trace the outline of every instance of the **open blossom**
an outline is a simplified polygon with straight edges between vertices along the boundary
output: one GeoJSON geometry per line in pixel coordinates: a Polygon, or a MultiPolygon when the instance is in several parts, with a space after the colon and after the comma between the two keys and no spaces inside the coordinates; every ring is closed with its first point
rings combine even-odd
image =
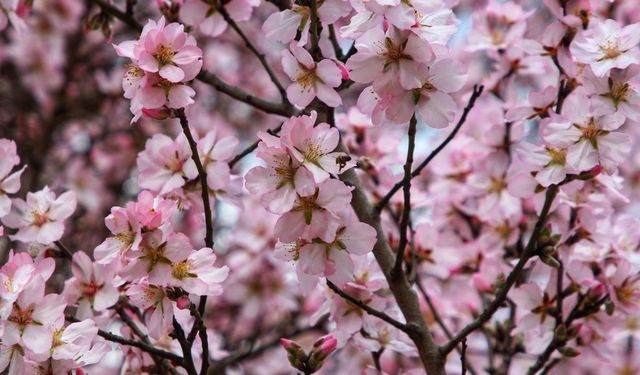
{"type": "Polygon", "coordinates": [[[323,102],[332,107],[338,107],[342,102],[341,98],[335,89],[341,83],[343,74],[335,63],[328,59],[322,60],[316,63],[309,52],[295,43],[291,43],[288,50],[282,50],[282,65],[285,72],[294,82],[287,89],[287,97],[294,104],[301,107],[305,107],[316,97],[323,102]]]}
{"type": "Polygon", "coordinates": [[[619,163],[623,161],[630,148],[630,141],[629,136],[616,130],[621,127],[625,119],[622,115],[614,116],[598,117],[594,115],[588,104],[588,99],[581,95],[575,94],[566,99],[566,108],[561,116],[552,116],[544,126],[542,130],[542,138],[550,146],[556,148],[566,148],[566,163],[577,171],[586,171],[600,165],[609,173],[613,173],[619,163]]]}
{"type": "Polygon", "coordinates": [[[36,262],[26,253],[15,253],[10,250],[8,261],[0,269],[0,319],[7,319],[12,310],[14,303],[26,287],[31,283],[37,283],[39,279],[48,280],[55,268],[55,261],[50,258],[43,258],[36,262]],[[38,278],[38,280],[33,279],[38,278]]]}
{"type": "Polygon", "coordinates": [[[51,347],[53,335],[51,325],[56,321],[63,318],[62,314],[67,304],[60,303],[60,296],[56,294],[45,294],[44,289],[45,287],[43,278],[35,277],[30,282],[20,294],[13,306],[12,312],[4,323],[4,329],[2,333],[2,344],[9,345],[20,344],[35,353],[41,355],[47,353],[51,347]]]}
{"type": "Polygon", "coordinates": [[[634,82],[634,78],[640,74],[640,65],[634,64],[625,69],[612,69],[608,77],[597,77],[590,72],[586,72],[584,83],[585,90],[590,99],[594,115],[603,116],[613,115],[616,116],[622,115],[631,120],[636,121],[640,120],[640,97],[637,86],[634,82]]]}
{"type": "Polygon", "coordinates": [[[114,273],[111,267],[100,264],[94,264],[91,260],[88,255],[81,251],[77,251],[73,256],[72,263],[72,272],[74,277],[66,281],[63,295],[66,297],[68,303],[78,305],[76,316],[83,317],[93,317],[92,310],[98,312],[103,311],[112,306],[118,301],[119,293],[117,288],[112,285],[114,273]]]}
{"type": "Polygon", "coordinates": [[[563,148],[559,148],[547,147],[526,142],[523,142],[518,145],[517,150],[518,155],[524,163],[530,166],[532,170],[537,172],[535,176],[536,181],[542,186],[547,187],[553,184],[558,184],[563,181],[569,172],[575,172],[574,169],[567,165],[566,158],[567,150],[563,148]]]}
{"type": "Polygon", "coordinates": [[[356,40],[355,46],[358,52],[347,61],[347,67],[350,71],[350,76],[353,81],[360,83],[383,82],[399,82],[403,88],[409,90],[421,87],[420,73],[435,57],[431,48],[427,42],[422,40],[416,35],[407,31],[402,31],[390,26],[386,33],[380,28],[373,28],[356,40]]]}
{"type": "Polygon", "coordinates": [[[162,195],[169,193],[175,189],[181,188],[187,180],[195,179],[197,176],[197,169],[191,157],[191,151],[187,140],[183,133],[174,140],[163,134],[156,134],[146,142],[144,151],[139,154],[137,159],[137,163],[140,174],[138,176],[141,188],[149,189],[162,195]]]}
{"type": "Polygon", "coordinates": [[[138,41],[126,41],[114,46],[118,55],[131,59],[133,64],[127,71],[123,80],[123,88],[125,92],[125,97],[131,99],[131,110],[134,115],[134,122],[143,114],[153,117],[166,117],[164,107],[175,109],[184,108],[194,103],[195,91],[184,83],[194,79],[202,68],[202,51],[196,45],[195,39],[184,31],[184,26],[177,23],[166,24],[164,17],[157,22],[150,20],[145,26],[138,41]]]}
{"type": "Polygon", "coordinates": [[[211,190],[221,190],[226,188],[230,181],[230,170],[228,162],[231,159],[238,144],[238,139],[233,136],[226,136],[222,137],[214,130],[209,132],[197,142],[199,154],[202,163],[207,172],[208,185],[211,190]]]}
{"type": "Polygon", "coordinates": [[[127,208],[117,207],[113,207],[110,214],[105,220],[105,224],[114,236],[108,237],[94,250],[94,256],[97,262],[104,264],[112,263],[118,256],[126,254],[129,249],[137,250],[139,244],[142,239],[141,232],[134,213],[133,204],[128,204],[127,208]]]}
{"type": "Polygon", "coordinates": [[[623,28],[614,20],[608,19],[602,22],[593,22],[590,26],[588,30],[579,32],[571,46],[571,53],[579,63],[589,64],[596,76],[601,77],[605,75],[613,68],[623,69],[632,64],[640,62],[640,52],[637,47],[640,40],[640,23],[632,24],[623,28]]]}
{"type": "MultiPolygon", "coordinates": [[[[180,8],[180,16],[182,20],[189,25],[198,26],[200,30],[203,34],[215,37],[223,33],[227,27],[227,22],[217,8],[219,6],[217,1],[196,0],[186,0],[180,8]]],[[[232,0],[221,5],[234,21],[245,21],[251,18],[253,8],[260,4],[254,0],[232,0]]]]}
{"type": "Polygon", "coordinates": [[[190,293],[214,296],[222,293],[222,288],[219,284],[225,280],[229,272],[229,268],[226,266],[219,268],[213,266],[216,260],[216,256],[211,248],[204,248],[199,250],[191,252],[186,259],[175,261],[172,265],[170,284],[174,286],[179,287],[190,293]]]}
{"type": "Polygon", "coordinates": [[[338,180],[330,179],[318,185],[310,194],[298,196],[291,211],[284,214],[276,221],[275,232],[281,242],[293,242],[300,238],[311,240],[317,237],[328,243],[332,243],[335,239],[339,224],[337,220],[338,214],[348,206],[351,200],[351,188],[338,180]]]}
{"type": "Polygon", "coordinates": [[[350,255],[363,255],[371,251],[376,241],[376,233],[374,229],[367,224],[359,222],[352,222],[341,225],[337,230],[334,241],[330,243],[316,242],[312,242],[301,247],[296,255],[295,253],[293,258],[297,258],[298,266],[303,273],[310,275],[323,275],[336,284],[341,286],[353,279],[354,265],[350,255]]]}
{"type": "Polygon", "coordinates": [[[257,155],[266,162],[267,166],[258,166],[251,169],[245,176],[245,187],[251,193],[259,196],[267,208],[274,213],[284,213],[292,209],[298,195],[310,194],[315,187],[314,177],[309,170],[300,167],[300,162],[292,158],[282,140],[269,134],[258,134],[262,141],[259,143],[257,155]]]}
{"type": "Polygon", "coordinates": [[[338,144],[340,135],[337,129],[329,126],[326,122],[315,125],[317,114],[314,110],[310,116],[303,116],[291,118],[283,124],[283,128],[282,133],[289,150],[295,159],[313,174],[316,183],[321,183],[331,176],[336,176],[353,167],[355,164],[348,155],[342,152],[334,152],[338,144]]]}
{"type": "Polygon", "coordinates": [[[169,284],[173,263],[183,261],[192,250],[192,246],[189,240],[184,234],[178,233],[165,234],[162,230],[157,229],[145,235],[138,251],[132,254],[130,263],[121,271],[121,275],[127,280],[132,281],[147,276],[150,282],[157,285],[164,286],[169,284]]]}
{"type": "Polygon", "coordinates": [[[184,31],[184,26],[177,23],[171,23],[165,26],[165,21],[162,17],[157,23],[149,22],[143,30],[140,39],[134,48],[134,54],[138,61],[138,66],[146,72],[157,73],[163,78],[173,83],[183,81],[189,72],[193,71],[193,66],[201,66],[202,52],[196,45],[195,39],[184,31]]]}
{"type": "Polygon", "coordinates": [[[19,164],[20,160],[17,154],[15,142],[5,139],[0,139],[0,219],[11,211],[11,200],[8,196],[8,194],[16,194],[20,188],[20,177],[24,171],[25,167],[13,173],[10,173],[14,167],[19,164]]]}
{"type": "Polygon", "coordinates": [[[144,312],[145,324],[149,331],[150,336],[154,338],[160,338],[164,332],[171,324],[173,317],[174,309],[173,304],[166,294],[163,288],[150,284],[143,280],[141,283],[134,284],[127,289],[127,296],[130,298],[133,305],[139,308],[144,312]]]}
{"type": "Polygon", "coordinates": [[[24,242],[38,242],[42,244],[48,244],[61,239],[64,231],[64,220],[71,216],[75,210],[77,202],[76,197],[74,192],[66,192],[56,198],[56,194],[47,187],[35,193],[29,192],[25,201],[19,198],[14,199],[11,211],[7,216],[2,219],[3,223],[8,227],[18,229],[17,233],[10,238],[24,242]]]}
{"type": "MultiPolygon", "coordinates": [[[[449,58],[445,58],[423,67],[419,74],[420,86],[411,90],[406,91],[399,88],[379,87],[375,83],[371,89],[382,92],[390,89],[389,101],[384,108],[386,118],[394,123],[400,124],[409,122],[414,113],[424,122],[432,128],[445,128],[454,120],[458,107],[451,94],[460,90],[466,82],[466,69],[461,63],[449,58]],[[410,105],[414,102],[415,106],[410,105]]],[[[365,89],[361,94],[358,103],[362,110],[370,112],[383,100],[380,95],[374,94],[365,89]]],[[[385,82],[384,85],[395,85],[391,82],[385,82]]]]}

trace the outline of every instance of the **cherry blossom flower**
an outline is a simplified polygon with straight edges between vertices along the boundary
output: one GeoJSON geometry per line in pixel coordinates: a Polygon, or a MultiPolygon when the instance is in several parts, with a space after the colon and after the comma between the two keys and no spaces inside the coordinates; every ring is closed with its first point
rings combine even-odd
{"type": "Polygon", "coordinates": [[[640,62],[640,55],[637,46],[640,41],[640,24],[632,24],[623,28],[614,20],[609,19],[602,22],[593,22],[588,30],[579,33],[571,45],[571,52],[577,61],[590,66],[596,76],[601,77],[605,76],[612,68],[624,69],[633,64],[640,62]]]}
{"type": "Polygon", "coordinates": [[[328,243],[333,243],[336,237],[336,231],[338,227],[337,216],[350,202],[352,189],[339,180],[330,179],[320,184],[310,194],[298,196],[291,211],[284,214],[276,221],[275,232],[281,242],[294,242],[299,238],[304,237],[310,240],[317,237],[328,243]]]}
{"type": "Polygon", "coordinates": [[[428,43],[422,40],[415,34],[390,27],[386,33],[380,28],[371,29],[356,40],[355,48],[359,51],[347,61],[347,67],[350,71],[350,76],[353,81],[361,83],[382,82],[399,82],[403,88],[409,90],[418,88],[422,86],[420,79],[420,71],[424,69],[424,65],[433,62],[434,54],[428,43]]]}
{"type": "Polygon", "coordinates": [[[542,130],[542,136],[545,142],[554,148],[567,148],[566,163],[577,171],[586,171],[600,165],[609,173],[613,173],[619,163],[623,160],[630,149],[629,139],[627,135],[616,131],[624,121],[624,116],[595,117],[589,107],[578,103],[589,103],[586,98],[577,93],[566,99],[568,105],[562,116],[552,116],[542,130]]]}
{"type": "Polygon", "coordinates": [[[330,127],[327,123],[322,123],[315,125],[317,113],[313,111],[310,116],[302,116],[291,119],[283,124],[283,128],[282,132],[289,150],[295,159],[313,174],[314,179],[316,183],[321,183],[331,176],[336,176],[354,166],[353,162],[344,152],[333,152],[337,147],[339,140],[339,131],[335,128],[330,127]]]}
{"type": "Polygon", "coordinates": [[[131,286],[127,289],[127,294],[130,298],[133,305],[145,312],[145,324],[148,329],[150,336],[157,339],[161,337],[166,329],[170,326],[173,318],[174,310],[172,302],[168,298],[164,289],[154,285],[149,284],[145,281],[131,286]]]}
{"type": "Polygon", "coordinates": [[[98,312],[103,311],[112,306],[118,301],[119,293],[117,288],[112,285],[114,272],[110,267],[100,264],[94,264],[91,260],[88,255],[81,251],[77,251],[73,256],[72,263],[72,272],[74,277],[65,282],[65,288],[63,294],[69,304],[77,304],[78,308],[75,316],[86,318],[93,317],[92,310],[98,312]]]}
{"type": "Polygon", "coordinates": [[[76,197],[74,192],[66,192],[56,198],[56,194],[47,187],[35,193],[28,192],[26,201],[19,198],[14,199],[11,211],[7,216],[2,219],[3,223],[8,227],[18,229],[17,233],[11,236],[12,239],[18,240],[24,242],[38,242],[42,244],[49,244],[61,239],[64,232],[64,220],[71,216],[75,210],[77,202],[76,197]]]}
{"type": "MultiPolygon", "coordinates": [[[[210,2],[203,0],[186,0],[180,8],[180,18],[190,25],[198,26],[200,31],[204,34],[214,37],[223,33],[227,27],[227,23],[217,8],[218,2],[210,2]]],[[[259,2],[251,0],[233,0],[222,5],[232,19],[236,21],[245,21],[251,18],[253,7],[259,6],[259,2]]]]}
{"type": "Polygon", "coordinates": [[[211,248],[204,248],[193,252],[185,259],[176,261],[172,265],[170,284],[181,288],[188,292],[200,295],[209,295],[214,296],[222,293],[222,288],[219,284],[224,281],[227,277],[229,269],[226,265],[220,268],[212,267],[216,260],[216,256],[211,248]]]}
{"type": "Polygon", "coordinates": [[[24,347],[37,354],[44,354],[49,352],[53,338],[53,332],[50,327],[56,320],[63,318],[62,314],[67,304],[60,303],[60,296],[56,294],[49,294],[45,295],[44,288],[44,280],[41,278],[33,278],[31,281],[20,294],[14,304],[12,312],[4,323],[4,330],[2,334],[2,340],[3,344],[9,346],[17,344],[24,345],[24,347]]]}
{"type": "Polygon", "coordinates": [[[187,180],[195,179],[197,176],[197,170],[195,164],[191,158],[191,151],[187,140],[184,135],[180,135],[174,140],[163,134],[155,134],[145,145],[145,150],[138,155],[137,164],[140,171],[139,178],[140,186],[146,189],[149,189],[162,195],[170,192],[175,189],[181,188],[187,180]]]}
{"type": "Polygon", "coordinates": [[[287,97],[294,104],[301,107],[305,107],[317,96],[319,100],[332,107],[337,107],[342,103],[341,98],[334,88],[338,87],[342,81],[342,73],[336,64],[327,58],[316,63],[309,52],[292,41],[288,50],[282,50],[282,65],[285,72],[294,82],[287,89],[287,97]]]}

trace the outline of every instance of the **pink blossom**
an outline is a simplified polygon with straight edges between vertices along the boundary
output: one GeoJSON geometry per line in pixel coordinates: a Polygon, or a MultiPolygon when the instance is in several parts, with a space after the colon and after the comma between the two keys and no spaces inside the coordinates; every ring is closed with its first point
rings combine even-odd
{"type": "MultiPolygon", "coordinates": [[[[227,27],[227,23],[216,7],[216,3],[209,3],[203,0],[186,0],[180,8],[180,18],[190,25],[197,26],[203,34],[215,37],[223,33],[227,27]]],[[[252,0],[232,0],[224,4],[224,8],[232,19],[236,21],[246,21],[251,18],[253,7],[259,6],[259,2],[252,0]]]]}
{"type": "Polygon", "coordinates": [[[211,248],[204,248],[193,252],[184,260],[175,261],[172,265],[170,284],[181,288],[190,293],[201,295],[210,295],[214,296],[222,293],[222,288],[219,284],[225,280],[229,272],[227,265],[220,268],[212,267],[216,260],[216,256],[211,248]]]}
{"type": "Polygon", "coordinates": [[[238,139],[232,136],[220,137],[214,129],[198,141],[198,149],[202,164],[207,171],[208,183],[209,188],[215,190],[220,190],[226,188],[230,180],[230,169],[228,163],[229,159],[231,159],[238,144],[238,139]]]}
{"type": "Polygon", "coordinates": [[[305,168],[300,168],[300,163],[291,157],[285,145],[277,138],[267,134],[262,134],[257,153],[259,157],[267,163],[266,167],[257,166],[252,169],[245,175],[245,185],[248,191],[255,195],[259,195],[267,208],[274,213],[283,213],[291,210],[298,194],[310,194],[315,188],[314,176],[305,168]]]}
{"type": "Polygon", "coordinates": [[[592,22],[588,30],[579,32],[571,45],[571,52],[577,61],[590,66],[596,76],[601,77],[605,75],[613,68],[625,69],[632,64],[640,63],[640,57],[637,46],[640,41],[640,24],[632,24],[623,28],[615,20],[608,19],[603,22],[592,22]]]}
{"type": "Polygon", "coordinates": [[[384,82],[399,82],[403,88],[409,90],[421,87],[420,72],[425,69],[425,65],[431,63],[434,58],[434,54],[428,43],[422,40],[415,34],[390,27],[386,33],[381,28],[373,28],[356,40],[355,48],[359,51],[347,61],[347,67],[350,71],[350,76],[352,80],[359,83],[384,82]]]}
{"type": "Polygon", "coordinates": [[[279,218],[275,226],[275,232],[281,242],[293,242],[302,237],[310,240],[317,237],[328,243],[332,243],[335,239],[338,227],[337,216],[351,201],[351,189],[339,180],[329,179],[322,183],[309,194],[297,197],[292,209],[279,218]]]}
{"type": "Polygon", "coordinates": [[[565,100],[567,107],[562,116],[552,116],[543,128],[542,133],[543,140],[552,147],[559,148],[567,148],[566,159],[567,164],[578,171],[587,171],[600,164],[609,173],[613,173],[620,162],[624,160],[625,156],[630,151],[630,139],[626,134],[616,131],[624,121],[624,116],[595,117],[589,107],[582,103],[588,103],[588,99],[578,94],[574,94],[565,100]]]}
{"type": "Polygon", "coordinates": [[[80,317],[93,317],[92,310],[98,312],[103,311],[112,306],[118,301],[119,293],[117,289],[112,284],[114,273],[110,267],[100,264],[94,264],[88,256],[83,251],[78,251],[73,255],[72,266],[72,272],[74,277],[65,282],[65,288],[63,294],[69,304],[77,304],[78,308],[76,315],[80,317]]]}
{"type": "Polygon", "coordinates": [[[142,239],[141,229],[137,219],[134,204],[130,202],[126,208],[118,207],[112,207],[110,215],[105,218],[105,224],[114,236],[108,237],[99,245],[98,244],[93,253],[97,263],[104,264],[110,264],[120,257],[125,256],[129,250],[136,251],[142,239]]]}
{"type": "Polygon", "coordinates": [[[174,311],[172,302],[168,298],[163,288],[143,282],[138,284],[134,284],[127,289],[127,294],[130,298],[133,305],[139,308],[144,312],[145,324],[149,331],[150,336],[159,339],[171,324],[174,311]]]}
{"type": "Polygon", "coordinates": [[[195,179],[197,176],[197,170],[195,164],[191,158],[191,151],[187,140],[184,135],[180,135],[174,140],[163,134],[156,134],[145,143],[145,150],[138,155],[137,163],[140,173],[138,177],[141,187],[158,193],[161,195],[168,193],[183,186],[187,180],[195,179]]]}
{"type": "Polygon", "coordinates": [[[291,9],[286,9],[282,11],[273,13],[265,20],[262,29],[268,39],[272,39],[284,43],[290,43],[299,31],[301,36],[298,44],[302,46],[305,45],[308,39],[310,24],[309,17],[310,11],[309,7],[294,4],[291,9]]]}
{"type": "Polygon", "coordinates": [[[51,347],[53,336],[53,332],[50,326],[56,321],[63,318],[62,314],[67,304],[60,303],[60,296],[56,294],[44,294],[44,279],[37,277],[30,282],[21,293],[14,304],[13,309],[7,320],[4,324],[4,331],[2,334],[2,343],[9,346],[16,344],[22,345],[36,354],[47,354],[51,347]]]}
{"type": "Polygon", "coordinates": [[[302,116],[291,119],[283,124],[283,128],[282,132],[289,150],[295,159],[299,162],[308,170],[312,173],[316,183],[321,183],[331,176],[336,176],[349,169],[354,166],[353,160],[342,152],[333,152],[337,147],[339,140],[339,131],[325,123],[315,125],[317,114],[314,110],[310,116],[302,116]]]}
{"type": "Polygon", "coordinates": [[[21,170],[11,173],[12,169],[19,164],[20,160],[17,154],[15,142],[5,139],[0,139],[0,218],[9,213],[11,208],[11,199],[6,195],[17,193],[20,188],[20,177],[26,167],[23,167],[21,170]]]}
{"type": "Polygon", "coordinates": [[[287,97],[294,104],[301,107],[305,107],[316,97],[326,104],[332,107],[338,107],[342,102],[340,96],[334,88],[338,87],[342,81],[342,73],[336,64],[327,58],[316,63],[307,51],[294,42],[289,45],[289,50],[282,50],[282,65],[285,72],[294,82],[287,88],[287,97]]]}
{"type": "Polygon", "coordinates": [[[64,220],[71,216],[75,210],[76,206],[76,197],[74,192],[66,192],[56,198],[56,194],[47,187],[35,193],[28,192],[26,201],[19,198],[14,199],[11,211],[7,216],[2,219],[3,223],[8,227],[18,229],[18,233],[9,237],[24,242],[38,242],[42,244],[48,244],[61,239],[64,232],[64,220]]]}

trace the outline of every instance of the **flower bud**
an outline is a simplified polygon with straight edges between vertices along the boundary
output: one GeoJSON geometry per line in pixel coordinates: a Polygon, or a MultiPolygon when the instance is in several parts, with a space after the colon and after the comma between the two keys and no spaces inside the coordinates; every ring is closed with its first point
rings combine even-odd
{"type": "Polygon", "coordinates": [[[176,301],[176,305],[178,309],[185,310],[189,309],[191,302],[188,297],[184,296],[180,296],[176,301]]]}
{"type": "Polygon", "coordinates": [[[305,364],[307,356],[303,349],[296,343],[293,341],[281,337],[280,342],[285,349],[288,355],[288,359],[291,365],[298,370],[305,371],[306,367],[305,364]]]}
{"type": "Polygon", "coordinates": [[[309,358],[307,363],[307,367],[311,372],[315,372],[319,370],[322,366],[324,364],[324,360],[335,350],[337,346],[337,342],[336,338],[330,335],[327,335],[320,338],[314,343],[314,347],[309,354],[309,358]]]}

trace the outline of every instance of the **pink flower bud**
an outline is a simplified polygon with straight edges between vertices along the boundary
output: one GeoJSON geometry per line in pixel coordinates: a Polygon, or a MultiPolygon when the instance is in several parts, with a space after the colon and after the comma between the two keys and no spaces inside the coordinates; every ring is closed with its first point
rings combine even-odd
{"type": "Polygon", "coordinates": [[[331,335],[327,335],[320,338],[314,343],[314,347],[317,348],[322,351],[325,355],[325,356],[330,354],[331,353],[335,350],[337,346],[337,342],[336,338],[331,335]]]}
{"type": "Polygon", "coordinates": [[[339,69],[342,75],[342,80],[349,80],[350,78],[349,71],[343,63],[338,61],[334,61],[336,65],[339,69]]]}
{"type": "Polygon", "coordinates": [[[184,310],[189,309],[191,302],[187,297],[183,296],[177,299],[176,304],[178,308],[179,309],[184,310]]]}
{"type": "Polygon", "coordinates": [[[170,111],[165,107],[161,107],[163,108],[153,109],[149,109],[143,108],[142,111],[145,116],[148,117],[159,120],[163,120],[169,118],[170,116],[170,111]]]}

